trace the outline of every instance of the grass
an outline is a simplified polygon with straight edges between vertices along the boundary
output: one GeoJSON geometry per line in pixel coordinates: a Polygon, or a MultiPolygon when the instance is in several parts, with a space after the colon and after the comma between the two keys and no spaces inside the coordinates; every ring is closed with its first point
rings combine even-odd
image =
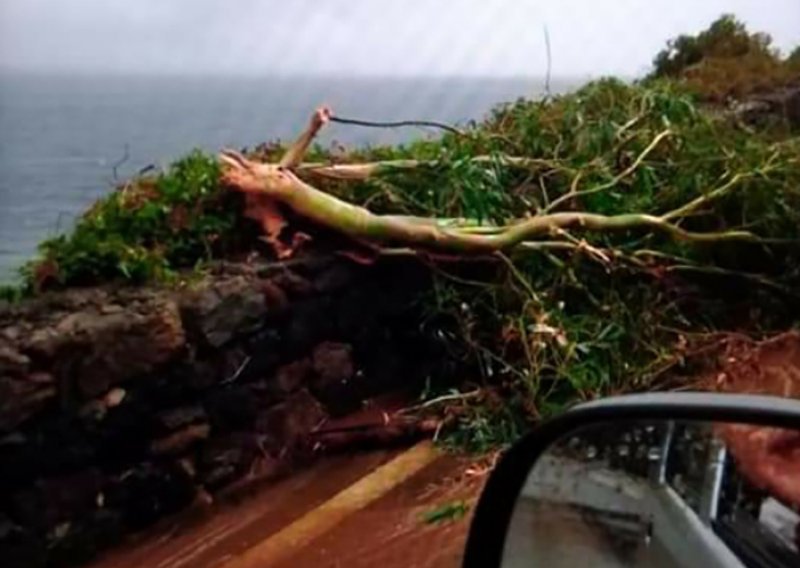
{"type": "Polygon", "coordinates": [[[443,504],[431,510],[424,513],[421,518],[422,522],[429,525],[441,524],[447,522],[453,522],[461,519],[469,512],[469,506],[464,500],[460,500],[443,504]]]}
{"type": "MultiPolygon", "coordinates": [[[[22,268],[24,283],[22,290],[27,293],[52,288],[91,285],[117,280],[139,283],[172,280],[181,269],[194,267],[210,259],[228,254],[237,248],[242,238],[234,197],[222,191],[218,184],[219,168],[216,159],[197,150],[171,165],[167,170],[155,176],[132,180],[99,201],[78,220],[72,232],[45,241],[39,245],[40,258],[22,268]]],[[[4,294],[16,297],[21,293],[11,287],[4,294]]]]}
{"type": "MultiPolygon", "coordinates": [[[[690,339],[715,330],[745,329],[754,334],[790,324],[797,315],[797,303],[782,294],[798,284],[797,246],[737,245],[691,247],[644,232],[628,231],[620,234],[570,235],[580,245],[575,250],[510,254],[488,267],[441,265],[436,270],[436,285],[421,302],[426,314],[424,329],[443,340],[470,371],[469,379],[487,393],[449,409],[451,443],[481,451],[512,442],[533,422],[551,415],[576,402],[624,392],[669,388],[675,372],[682,369],[691,350],[690,339]],[[586,250],[600,250],[610,261],[586,250]]],[[[501,224],[541,210],[574,189],[608,187],[575,200],[571,208],[612,215],[638,211],[660,214],[727,188],[682,224],[695,230],[724,230],[744,227],[767,239],[800,239],[800,141],[796,138],[775,138],[770,134],[755,133],[702,111],[690,93],[668,81],[635,86],[609,80],[591,84],[574,94],[547,102],[521,101],[501,107],[467,139],[445,136],[438,148],[399,149],[389,157],[436,158],[436,166],[406,174],[391,173],[357,185],[330,184],[328,190],[377,211],[443,217],[463,217],[501,224]],[[542,166],[522,171],[504,164],[502,156],[509,154],[542,159],[542,166]],[[628,176],[621,177],[661,132],[671,132],[628,176]],[[474,155],[492,155],[490,162],[477,164],[474,155]]]]}

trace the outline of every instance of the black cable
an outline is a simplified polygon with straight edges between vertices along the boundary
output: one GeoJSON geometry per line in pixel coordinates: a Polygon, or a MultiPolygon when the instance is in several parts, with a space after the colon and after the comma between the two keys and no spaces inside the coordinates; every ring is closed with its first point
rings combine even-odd
{"type": "Polygon", "coordinates": [[[405,121],[385,122],[369,121],[331,116],[329,121],[345,124],[370,127],[389,128],[411,126],[424,126],[442,129],[457,135],[463,136],[464,132],[450,125],[432,121],[405,121]]]}

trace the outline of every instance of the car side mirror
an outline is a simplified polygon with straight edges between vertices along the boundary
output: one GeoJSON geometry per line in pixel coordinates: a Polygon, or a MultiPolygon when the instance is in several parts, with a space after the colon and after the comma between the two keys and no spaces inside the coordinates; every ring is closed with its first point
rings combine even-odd
{"type": "Polygon", "coordinates": [[[536,429],[505,453],[489,478],[478,503],[468,537],[464,566],[486,568],[605,566],[645,567],[703,567],[800,566],[800,401],[772,397],[694,393],[665,393],[619,397],[581,405],[536,429]]]}

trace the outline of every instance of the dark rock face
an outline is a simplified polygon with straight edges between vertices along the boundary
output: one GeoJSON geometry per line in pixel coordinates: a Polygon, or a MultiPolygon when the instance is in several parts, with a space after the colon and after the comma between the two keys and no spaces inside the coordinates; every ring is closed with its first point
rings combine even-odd
{"type": "MultiPolygon", "coordinates": [[[[267,311],[263,293],[242,275],[220,282],[186,298],[182,306],[183,317],[188,330],[196,337],[203,340],[213,347],[221,347],[233,339],[236,334],[244,334],[258,326],[267,311]]],[[[271,285],[267,282],[261,287],[271,285]]]]}
{"type": "Polygon", "coordinates": [[[278,446],[283,445],[293,447],[301,443],[307,434],[323,423],[326,418],[326,414],[322,406],[307,390],[303,389],[292,395],[286,400],[266,410],[257,417],[255,431],[269,437],[273,445],[278,446]]]}
{"type": "Polygon", "coordinates": [[[155,300],[151,303],[126,310],[114,305],[112,311],[90,309],[70,314],[50,326],[41,328],[32,333],[24,349],[34,357],[50,364],[59,381],[65,381],[84,398],[100,395],[114,385],[150,371],[153,367],[167,361],[185,345],[185,338],[177,307],[173,302],[155,300]]]}
{"type": "Polygon", "coordinates": [[[754,96],[736,105],[734,109],[735,114],[748,123],[756,125],[766,124],[775,119],[784,120],[793,128],[800,128],[800,86],[782,88],[772,92],[764,93],[754,96]]]}
{"type": "Polygon", "coordinates": [[[122,520],[131,530],[145,527],[167,514],[177,511],[191,502],[194,496],[194,490],[189,474],[175,464],[162,464],[154,462],[145,462],[125,471],[110,480],[103,498],[103,507],[123,512],[122,520]]]}
{"type": "Polygon", "coordinates": [[[315,348],[312,355],[313,369],[315,376],[311,386],[314,393],[326,406],[333,415],[340,415],[358,409],[361,400],[367,399],[363,373],[356,374],[351,345],[332,342],[323,342],[315,348]]]}
{"type": "Polygon", "coordinates": [[[17,376],[10,375],[0,376],[0,430],[8,431],[14,428],[29,417],[36,414],[47,406],[47,404],[55,399],[57,392],[54,378],[46,373],[34,373],[29,375],[17,376]]]}
{"type": "Polygon", "coordinates": [[[302,359],[285,365],[279,368],[270,382],[267,389],[277,397],[283,398],[296,391],[302,386],[308,383],[314,368],[308,359],[302,359]]]}
{"type": "Polygon", "coordinates": [[[362,267],[319,256],[259,267],[225,264],[213,269],[209,277],[189,290],[131,289],[72,290],[0,309],[0,557],[4,566],[61,565],[85,561],[97,550],[184,507],[200,496],[232,488],[248,479],[275,477],[313,450],[310,435],[328,419],[359,408],[366,397],[419,383],[430,370],[413,300],[428,283],[426,271],[400,263],[362,267]]]}

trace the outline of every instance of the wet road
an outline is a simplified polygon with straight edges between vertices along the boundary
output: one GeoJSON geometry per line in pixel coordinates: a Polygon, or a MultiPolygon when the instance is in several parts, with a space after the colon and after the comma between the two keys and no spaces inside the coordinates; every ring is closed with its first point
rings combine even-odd
{"type": "Polygon", "coordinates": [[[183,516],[161,524],[136,540],[103,556],[93,564],[92,568],[132,568],[142,566],[154,568],[234,568],[271,567],[282,568],[312,566],[316,568],[344,566],[371,567],[454,568],[460,565],[469,516],[436,524],[427,524],[423,519],[424,514],[451,502],[463,500],[471,504],[476,499],[485,476],[475,473],[473,464],[466,459],[442,455],[426,441],[404,451],[381,451],[328,458],[312,467],[278,483],[222,504],[216,504],[202,515],[183,516]]]}

